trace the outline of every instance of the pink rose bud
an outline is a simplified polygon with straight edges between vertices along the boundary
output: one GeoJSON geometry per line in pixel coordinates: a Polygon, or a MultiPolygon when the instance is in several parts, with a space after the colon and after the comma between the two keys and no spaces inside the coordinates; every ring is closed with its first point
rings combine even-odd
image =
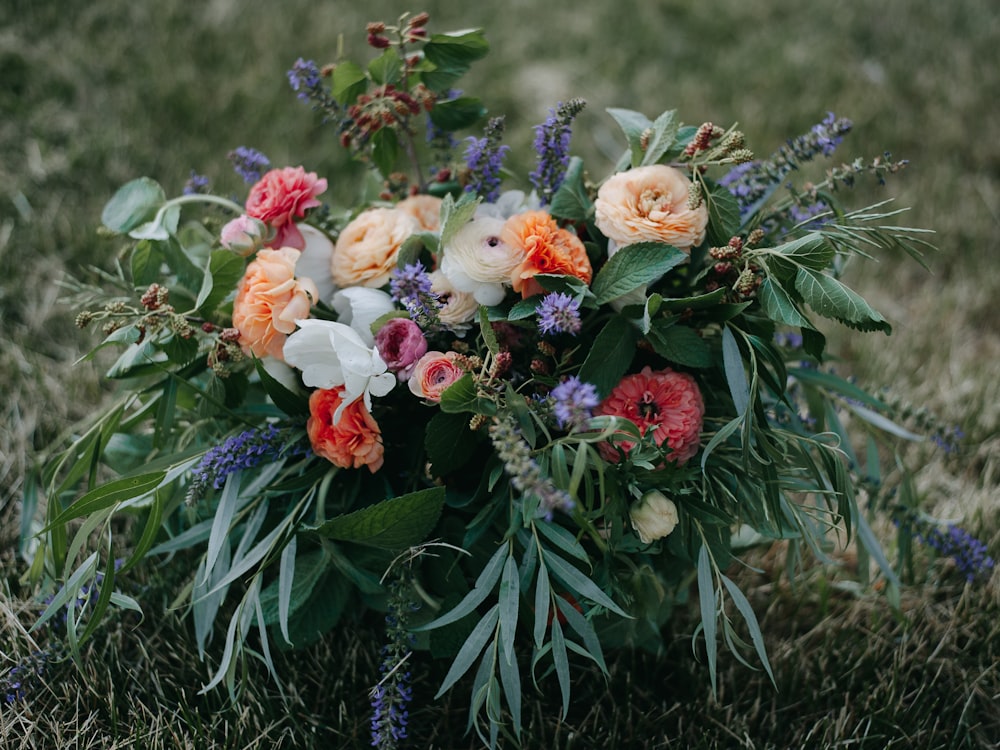
{"type": "Polygon", "coordinates": [[[375,337],[375,347],[390,371],[395,373],[400,381],[405,381],[411,376],[415,363],[427,352],[428,344],[419,326],[408,318],[392,318],[381,327],[375,337]]]}
{"type": "Polygon", "coordinates": [[[243,257],[247,257],[263,246],[265,238],[266,228],[263,222],[245,215],[241,215],[227,223],[221,231],[221,244],[227,249],[243,257]]]}

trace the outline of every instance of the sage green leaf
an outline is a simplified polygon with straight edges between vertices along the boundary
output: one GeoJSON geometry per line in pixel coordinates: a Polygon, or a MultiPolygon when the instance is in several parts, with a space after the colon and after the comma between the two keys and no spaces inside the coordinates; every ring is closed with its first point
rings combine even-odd
{"type": "Polygon", "coordinates": [[[733,236],[739,233],[741,216],[738,202],[728,189],[720,185],[713,185],[707,197],[707,204],[709,216],[709,223],[706,235],[709,245],[717,247],[726,245],[733,236]]]}
{"type": "Polygon", "coordinates": [[[371,137],[372,159],[381,175],[385,178],[392,174],[402,149],[396,131],[391,128],[382,128],[371,137]]]}
{"type": "Polygon", "coordinates": [[[448,245],[455,234],[473,218],[480,199],[469,193],[465,193],[456,201],[451,195],[447,195],[442,199],[441,210],[441,223],[440,246],[446,253],[448,245]]]}
{"type": "Polygon", "coordinates": [[[570,159],[563,181],[553,196],[549,208],[551,214],[555,217],[571,221],[587,221],[593,212],[593,204],[584,184],[584,173],[583,162],[581,158],[575,156],[570,159]]]}
{"type": "Polygon", "coordinates": [[[548,626],[549,611],[551,603],[551,588],[547,568],[542,564],[538,570],[534,599],[534,615],[533,636],[536,649],[542,649],[546,630],[548,626]]]}
{"type": "Polygon", "coordinates": [[[244,273],[245,267],[244,259],[227,250],[216,250],[211,253],[205,279],[195,305],[195,309],[204,317],[208,317],[233,292],[244,273]]]}
{"type": "MultiPolygon", "coordinates": [[[[645,139],[645,145],[640,164],[644,166],[657,164],[666,152],[674,145],[679,129],[679,123],[676,119],[676,110],[670,110],[663,113],[651,124],[648,134],[645,139]]],[[[640,135],[640,147],[643,147],[643,140],[640,135]]]]}
{"type": "Polygon", "coordinates": [[[632,110],[616,108],[605,109],[618,124],[627,138],[632,167],[642,165],[645,152],[642,143],[644,133],[652,128],[652,123],[644,114],[632,110]]]}
{"type": "Polygon", "coordinates": [[[88,492],[53,518],[41,532],[47,532],[56,526],[60,526],[71,520],[108,508],[125,501],[145,495],[160,486],[166,475],[165,470],[119,479],[100,486],[88,492]]]}
{"type": "Polygon", "coordinates": [[[365,92],[368,83],[365,71],[356,63],[349,61],[342,61],[335,66],[332,73],[331,93],[338,103],[345,106],[353,104],[359,95],[365,92]]]}
{"type": "Polygon", "coordinates": [[[798,269],[795,280],[795,288],[802,296],[805,302],[819,314],[839,321],[850,327],[865,331],[880,330],[886,333],[891,333],[891,327],[879,313],[870,307],[866,301],[852,290],[831,276],[802,267],[798,269]]]}
{"type": "Polygon", "coordinates": [[[490,638],[498,622],[500,604],[495,604],[478,623],[460,650],[434,698],[440,698],[459,679],[465,674],[475,661],[490,638]]]}
{"type": "Polygon", "coordinates": [[[435,255],[439,252],[439,241],[437,235],[429,232],[419,232],[409,236],[401,246],[397,258],[397,267],[401,269],[416,262],[425,249],[435,255]]]}
{"type": "Polygon", "coordinates": [[[702,544],[699,554],[697,568],[697,578],[701,619],[701,626],[704,636],[709,671],[713,694],[717,691],[717,618],[718,604],[716,590],[712,581],[712,569],[707,546],[702,544]]]}
{"type": "Polygon", "coordinates": [[[724,363],[724,369],[731,396],[738,415],[743,416],[749,407],[751,398],[742,356],[737,342],[729,326],[723,328],[722,337],[722,344],[724,363]]]}
{"type": "Polygon", "coordinates": [[[447,413],[473,413],[491,416],[496,415],[496,404],[491,399],[480,396],[471,374],[465,374],[442,392],[440,403],[441,411],[447,413]]]}
{"type": "Polygon", "coordinates": [[[706,368],[711,366],[713,362],[709,346],[693,329],[685,325],[679,325],[660,319],[653,322],[647,338],[656,352],[669,361],[680,365],[697,368],[706,368]]]}
{"type": "MultiPolygon", "coordinates": [[[[241,482],[241,473],[237,471],[229,474],[226,479],[214,516],[205,558],[205,567],[203,583],[208,581],[212,576],[219,553],[223,545],[228,545],[232,521],[236,511],[240,494],[241,482]]],[[[245,532],[243,540],[247,540],[248,536],[245,532]]]]}
{"type": "Polygon", "coordinates": [[[101,220],[105,227],[117,233],[124,234],[151,218],[166,201],[165,193],[158,183],[148,177],[141,177],[127,183],[120,188],[103,208],[101,220]]]}
{"type": "Polygon", "coordinates": [[[499,592],[499,616],[501,651],[501,660],[517,665],[514,651],[514,643],[517,627],[520,592],[520,582],[516,562],[512,555],[507,558],[501,578],[499,592]]]}
{"type": "Polygon", "coordinates": [[[622,248],[603,266],[594,279],[591,288],[598,304],[604,304],[650,284],[687,259],[687,255],[674,247],[660,243],[645,242],[633,244],[622,248]]]}
{"type": "Polygon", "coordinates": [[[628,614],[623,610],[589,578],[577,568],[557,555],[548,553],[545,557],[545,562],[553,576],[559,580],[571,591],[585,598],[602,606],[620,616],[628,618],[628,614]]]}
{"type": "Polygon", "coordinates": [[[557,547],[573,557],[585,563],[589,561],[589,557],[586,551],[577,539],[570,531],[556,523],[543,520],[539,520],[533,523],[534,528],[557,547]]]}
{"type": "Polygon", "coordinates": [[[472,590],[465,596],[459,604],[441,616],[427,623],[412,628],[413,632],[418,632],[436,629],[457,621],[474,611],[487,597],[499,581],[504,568],[505,562],[509,555],[508,545],[501,545],[480,572],[472,590]]]}
{"type": "Polygon", "coordinates": [[[749,602],[737,585],[723,574],[722,581],[729,593],[737,609],[743,618],[749,631],[755,650],[762,665],[775,686],[776,682],[767,656],[766,648],[761,630],[754,612],[749,602]]]}
{"type": "MultiPolygon", "coordinates": [[[[302,609],[311,599],[314,591],[331,566],[331,559],[324,549],[315,550],[300,556],[294,554],[294,546],[290,542],[283,552],[278,579],[269,584],[261,593],[261,600],[266,625],[281,624],[283,607],[287,607],[285,614],[286,625],[282,627],[283,636],[288,623],[292,623],[302,609]],[[285,554],[289,549],[293,550],[289,555],[293,558],[288,562],[290,572],[285,572],[285,554]]],[[[288,643],[295,643],[289,638],[288,643]]]]}
{"type": "Polygon", "coordinates": [[[352,542],[384,549],[397,550],[404,549],[424,541],[436,524],[445,499],[445,487],[433,487],[382,501],[357,511],[332,518],[320,525],[308,529],[326,538],[352,542]]]}
{"type": "Polygon", "coordinates": [[[565,637],[561,626],[557,617],[553,617],[551,627],[551,642],[554,665],[560,687],[562,698],[562,715],[564,719],[567,715],[570,697],[569,665],[565,637]]]}
{"type": "Polygon", "coordinates": [[[556,597],[556,605],[570,626],[583,640],[586,647],[587,654],[601,669],[606,675],[608,672],[599,638],[591,623],[568,601],[563,597],[556,597]]]}
{"type": "Polygon", "coordinates": [[[473,97],[462,96],[452,99],[436,102],[429,113],[430,120],[440,129],[451,132],[470,127],[486,115],[487,110],[480,99],[473,97]]]}
{"type": "Polygon", "coordinates": [[[812,328],[810,322],[803,316],[786,290],[772,278],[766,278],[758,290],[757,297],[766,315],[774,321],[791,326],[803,328],[812,328]]]}
{"type": "Polygon", "coordinates": [[[579,376],[582,381],[592,383],[602,398],[607,396],[618,383],[629,367],[635,352],[635,345],[638,341],[639,333],[625,318],[616,315],[610,319],[603,329],[599,332],[589,353],[581,368],[579,376]]]}
{"type": "Polygon", "coordinates": [[[520,738],[522,715],[522,691],[519,665],[515,658],[506,659],[502,657],[498,659],[501,684],[506,701],[510,710],[513,727],[516,735],[520,738]]]}

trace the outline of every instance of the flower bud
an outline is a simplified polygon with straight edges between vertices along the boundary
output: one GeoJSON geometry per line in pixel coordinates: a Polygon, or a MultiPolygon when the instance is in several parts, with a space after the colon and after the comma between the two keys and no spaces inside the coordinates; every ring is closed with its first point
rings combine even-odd
{"type": "Polygon", "coordinates": [[[263,246],[266,239],[266,225],[258,219],[251,218],[246,215],[242,215],[227,223],[222,229],[220,239],[222,245],[227,249],[242,257],[247,257],[255,252],[263,246]]]}
{"type": "Polygon", "coordinates": [[[661,492],[654,490],[646,493],[630,510],[631,523],[643,544],[648,544],[671,533],[679,521],[676,505],[661,492]]]}

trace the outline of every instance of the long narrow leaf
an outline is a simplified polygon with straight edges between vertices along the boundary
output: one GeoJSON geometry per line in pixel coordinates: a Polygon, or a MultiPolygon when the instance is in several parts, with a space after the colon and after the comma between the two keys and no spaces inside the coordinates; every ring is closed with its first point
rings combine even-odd
{"type": "Polygon", "coordinates": [[[697,574],[701,619],[701,625],[704,635],[708,665],[713,694],[717,691],[717,595],[712,579],[712,570],[707,546],[703,544],[700,550],[698,559],[697,574]]]}
{"type": "Polygon", "coordinates": [[[723,574],[722,580],[736,607],[742,616],[750,633],[755,650],[764,668],[771,680],[772,684],[777,685],[768,659],[762,633],[754,612],[748,600],[736,584],[723,574]]]}
{"type": "Polygon", "coordinates": [[[484,616],[473,630],[459,651],[435,696],[435,700],[442,696],[470,668],[495,630],[499,617],[500,604],[495,604],[484,616]]]}
{"type": "Polygon", "coordinates": [[[473,588],[456,607],[435,620],[413,628],[415,632],[435,629],[459,620],[476,609],[479,604],[483,602],[495,586],[502,573],[508,549],[507,545],[502,545],[484,567],[479,576],[473,588]]]}
{"type": "Polygon", "coordinates": [[[545,556],[545,561],[553,575],[571,590],[623,617],[629,618],[630,616],[616,604],[589,578],[571,564],[554,554],[545,556]]]}

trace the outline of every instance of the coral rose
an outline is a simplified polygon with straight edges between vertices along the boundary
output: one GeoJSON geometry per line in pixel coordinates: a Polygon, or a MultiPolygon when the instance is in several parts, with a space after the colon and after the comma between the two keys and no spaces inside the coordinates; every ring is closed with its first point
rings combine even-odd
{"type": "Polygon", "coordinates": [[[318,297],[318,291],[310,278],[295,278],[296,262],[300,254],[298,250],[291,248],[262,249],[248,266],[238,285],[233,307],[232,323],[240,332],[240,343],[243,349],[260,358],[268,355],[282,360],[282,349],[287,336],[295,330],[297,319],[307,318],[311,307],[318,297]]]}
{"type": "MultiPolygon", "coordinates": [[[[647,366],[639,373],[625,376],[596,410],[594,414],[624,417],[635,424],[643,436],[652,433],[656,445],[669,447],[668,459],[682,465],[698,452],[704,410],[703,398],[692,375],[666,369],[654,372],[647,366]]],[[[614,445],[607,443],[601,444],[600,451],[607,461],[618,462],[620,449],[627,455],[635,444],[629,441],[616,441],[614,445]]]]}
{"type": "Polygon", "coordinates": [[[397,209],[414,217],[424,231],[437,232],[440,228],[440,212],[442,200],[434,196],[423,194],[419,194],[406,198],[395,205],[397,209]]]}
{"type": "Polygon", "coordinates": [[[688,207],[690,181],[680,170],[664,165],[650,165],[619,173],[611,177],[600,187],[595,204],[595,222],[600,231],[614,243],[615,248],[641,242],[663,242],[684,251],[703,242],[708,221],[707,207],[703,204],[694,209],[688,207]]]}
{"type": "Polygon", "coordinates": [[[343,229],[337,241],[331,264],[333,281],[340,287],[363,286],[378,288],[388,283],[390,275],[395,266],[400,247],[407,238],[422,230],[419,222],[411,215],[397,209],[387,208],[374,208],[363,211],[343,229]]]}
{"type": "Polygon", "coordinates": [[[524,258],[511,273],[511,282],[514,290],[521,293],[524,299],[543,291],[542,286],[532,278],[537,274],[557,274],[574,276],[589,284],[592,277],[592,267],[582,241],[570,231],[559,227],[553,218],[546,211],[530,211],[512,216],[505,223],[502,238],[506,244],[523,251],[524,258]]]}
{"type": "Polygon", "coordinates": [[[319,178],[315,173],[307,173],[302,166],[270,170],[251,189],[246,202],[246,213],[249,217],[258,219],[276,230],[277,234],[268,244],[272,247],[291,247],[301,250],[305,247],[305,241],[295,223],[295,219],[304,217],[306,210],[322,205],[315,197],[327,190],[327,180],[319,178]]]}
{"type": "Polygon", "coordinates": [[[436,403],[441,401],[441,393],[465,374],[465,370],[456,363],[457,354],[451,351],[443,353],[438,351],[428,351],[418,360],[414,366],[412,374],[408,381],[409,389],[417,396],[436,403]]]}
{"type": "Polygon", "coordinates": [[[313,392],[309,400],[310,415],[306,427],[314,452],[340,468],[360,468],[366,465],[373,474],[384,464],[384,449],[380,428],[362,401],[356,400],[343,406],[343,391],[337,389],[321,389],[313,392]],[[334,415],[342,408],[341,416],[335,422],[334,415]]]}

